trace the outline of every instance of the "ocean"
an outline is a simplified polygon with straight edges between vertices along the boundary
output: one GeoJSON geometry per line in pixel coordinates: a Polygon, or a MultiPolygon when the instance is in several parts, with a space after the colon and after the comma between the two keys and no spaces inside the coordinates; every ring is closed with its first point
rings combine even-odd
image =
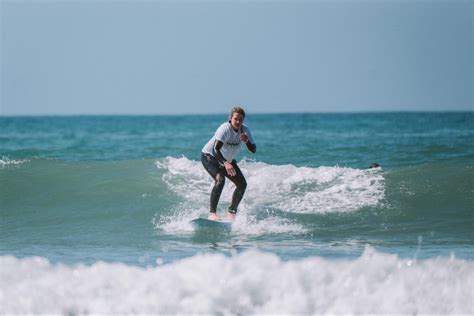
{"type": "MultiPolygon", "coordinates": [[[[195,230],[189,221],[207,215],[212,180],[201,165],[199,152],[221,123],[227,120],[227,114],[164,116],[86,116],[0,117],[0,313],[49,313],[72,314],[120,313],[185,314],[381,314],[391,313],[420,314],[474,314],[474,112],[416,113],[349,113],[253,114],[249,111],[245,122],[251,129],[257,145],[257,154],[242,149],[236,159],[249,184],[231,231],[195,230]],[[379,168],[368,168],[373,163],[379,163],[379,168]]],[[[219,213],[224,214],[230,202],[234,186],[227,180],[219,205],[219,213]]]]}

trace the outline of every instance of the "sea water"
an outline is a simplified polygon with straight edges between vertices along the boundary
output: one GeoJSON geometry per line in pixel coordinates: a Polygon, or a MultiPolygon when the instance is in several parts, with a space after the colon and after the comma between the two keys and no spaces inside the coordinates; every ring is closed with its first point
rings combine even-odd
{"type": "MultiPolygon", "coordinates": [[[[252,154],[243,148],[236,159],[249,184],[231,231],[195,231],[189,220],[207,216],[212,180],[200,164],[200,150],[228,115],[145,116],[0,117],[0,313],[210,313],[214,314],[283,313],[347,313],[474,314],[474,112],[449,113],[248,114],[246,121],[257,143],[257,154],[252,154]],[[367,168],[376,161],[381,167],[367,168]]],[[[227,180],[219,205],[219,214],[225,215],[235,186],[227,180]]]]}

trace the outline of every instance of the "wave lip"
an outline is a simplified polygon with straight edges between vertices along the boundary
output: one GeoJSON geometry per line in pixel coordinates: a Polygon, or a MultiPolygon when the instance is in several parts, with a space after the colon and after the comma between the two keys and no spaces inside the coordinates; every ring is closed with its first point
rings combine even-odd
{"type": "Polygon", "coordinates": [[[0,296],[0,307],[2,312],[11,313],[227,313],[237,314],[258,313],[403,313],[412,314],[427,313],[448,314],[473,312],[472,290],[474,283],[474,262],[452,258],[437,258],[418,261],[401,259],[395,255],[384,254],[367,247],[363,254],[355,260],[331,260],[313,257],[298,261],[283,262],[275,255],[254,250],[244,252],[234,257],[227,257],[217,254],[199,255],[162,266],[158,257],[156,267],[140,268],[117,263],[107,263],[99,262],[89,266],[52,265],[45,259],[39,257],[20,259],[10,256],[0,257],[2,290],[0,296]]]}

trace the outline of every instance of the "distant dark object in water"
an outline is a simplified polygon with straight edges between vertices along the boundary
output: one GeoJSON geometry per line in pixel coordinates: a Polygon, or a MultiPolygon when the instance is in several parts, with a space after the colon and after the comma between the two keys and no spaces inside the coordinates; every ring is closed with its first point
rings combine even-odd
{"type": "Polygon", "coordinates": [[[381,166],[377,163],[373,163],[369,166],[370,170],[372,168],[377,168],[381,166]]]}

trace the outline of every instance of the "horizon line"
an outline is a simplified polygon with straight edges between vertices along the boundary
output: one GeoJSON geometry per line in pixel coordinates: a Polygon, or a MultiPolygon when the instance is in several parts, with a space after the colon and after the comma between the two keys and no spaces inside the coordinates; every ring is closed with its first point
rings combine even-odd
{"type": "MultiPolygon", "coordinates": [[[[262,111],[250,112],[246,109],[247,115],[277,115],[308,114],[379,114],[402,113],[470,113],[474,112],[474,108],[472,109],[458,109],[448,110],[444,109],[440,110],[372,110],[350,111],[296,111],[292,112],[288,111],[280,111],[270,112],[262,111]]],[[[0,117],[66,117],[89,116],[198,116],[221,115],[228,115],[228,112],[208,112],[202,113],[190,112],[188,113],[68,113],[47,113],[39,114],[41,113],[21,114],[6,114],[0,113],[0,117]]]]}

